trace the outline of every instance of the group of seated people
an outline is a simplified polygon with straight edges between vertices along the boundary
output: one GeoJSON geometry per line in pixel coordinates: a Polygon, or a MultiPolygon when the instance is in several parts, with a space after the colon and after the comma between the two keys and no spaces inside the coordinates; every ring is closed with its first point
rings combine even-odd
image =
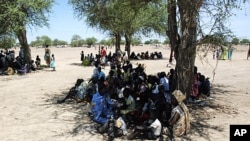
{"type": "Polygon", "coordinates": [[[40,60],[39,56],[37,56],[36,61],[32,60],[28,63],[25,63],[24,59],[24,55],[21,54],[23,53],[19,53],[19,54],[20,55],[15,57],[15,51],[9,51],[3,52],[1,49],[0,56],[0,75],[13,75],[17,73],[18,74],[25,74],[31,71],[36,71],[38,65],[40,65],[40,60]]]}
{"type": "Polygon", "coordinates": [[[194,80],[193,80],[191,96],[190,102],[195,102],[200,101],[200,97],[204,97],[202,96],[209,97],[210,95],[210,82],[209,78],[199,72],[198,73],[198,69],[195,65],[194,70],[194,80]]]}
{"type": "Polygon", "coordinates": [[[164,134],[170,138],[184,135],[188,133],[190,128],[189,112],[187,106],[182,102],[187,98],[180,90],[176,90],[174,81],[175,77],[175,70],[171,69],[167,74],[164,72],[160,72],[155,75],[147,74],[145,72],[143,64],[139,64],[134,68],[130,61],[127,61],[123,64],[111,64],[109,72],[107,76],[96,61],[92,77],[89,81],[79,80],[73,88],[74,94],[68,95],[62,100],[59,100],[58,103],[63,103],[66,99],[71,98],[76,99],[77,102],[89,102],[91,106],[89,113],[90,118],[99,125],[97,131],[102,134],[106,133],[110,141],[117,137],[126,136],[129,141],[137,138],[150,139],[155,139],[163,137],[164,134]]]}
{"type": "Polygon", "coordinates": [[[109,64],[114,63],[116,64],[121,62],[123,57],[123,55],[115,53],[108,52],[110,53],[106,55],[104,62],[104,64],[101,64],[102,61],[100,60],[102,59],[100,54],[97,54],[93,55],[93,53],[87,54],[86,56],[83,54],[81,54],[81,60],[83,65],[86,66],[94,66],[95,63],[97,63],[101,65],[105,65],[104,66],[109,64]]]}
{"type": "Polygon", "coordinates": [[[146,60],[150,59],[153,60],[158,59],[162,59],[163,57],[162,53],[160,52],[153,52],[149,53],[148,51],[144,52],[138,53],[137,54],[134,52],[133,51],[130,55],[130,59],[135,60],[142,60],[146,59],[146,60]]]}

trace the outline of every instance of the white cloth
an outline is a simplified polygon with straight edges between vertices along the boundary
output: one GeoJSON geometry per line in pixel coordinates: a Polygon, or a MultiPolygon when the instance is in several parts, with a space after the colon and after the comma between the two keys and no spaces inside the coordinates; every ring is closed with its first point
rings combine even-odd
{"type": "Polygon", "coordinates": [[[116,120],[115,125],[115,126],[121,129],[122,129],[123,133],[123,135],[127,135],[128,131],[127,133],[127,127],[125,121],[121,118],[123,117],[120,117],[116,120]]]}
{"type": "Polygon", "coordinates": [[[157,119],[149,126],[152,127],[152,132],[153,130],[154,135],[158,136],[162,133],[161,132],[162,127],[161,122],[157,119]]]}

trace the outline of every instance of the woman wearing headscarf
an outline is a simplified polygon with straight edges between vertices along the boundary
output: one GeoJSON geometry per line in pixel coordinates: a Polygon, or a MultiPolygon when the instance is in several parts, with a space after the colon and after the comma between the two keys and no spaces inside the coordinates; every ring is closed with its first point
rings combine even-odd
{"type": "Polygon", "coordinates": [[[50,57],[51,52],[49,48],[48,49],[48,45],[46,45],[44,57],[44,59],[46,62],[47,66],[50,66],[51,56],[50,57]]]}

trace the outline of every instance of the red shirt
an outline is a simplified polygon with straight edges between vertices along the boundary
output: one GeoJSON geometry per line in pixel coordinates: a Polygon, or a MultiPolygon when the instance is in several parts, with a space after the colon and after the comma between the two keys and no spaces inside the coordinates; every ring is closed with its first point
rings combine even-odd
{"type": "Polygon", "coordinates": [[[106,55],[106,50],[105,49],[101,49],[101,57],[105,57],[106,55]]]}

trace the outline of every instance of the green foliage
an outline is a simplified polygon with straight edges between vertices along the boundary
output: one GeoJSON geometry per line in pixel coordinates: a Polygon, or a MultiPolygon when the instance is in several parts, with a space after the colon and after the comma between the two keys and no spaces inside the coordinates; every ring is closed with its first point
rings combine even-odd
{"type": "Polygon", "coordinates": [[[165,32],[166,24],[166,10],[165,5],[162,1],[158,1],[159,3],[140,1],[136,2],[132,0],[120,1],[122,0],[69,0],[69,2],[73,7],[75,13],[79,19],[86,19],[87,24],[90,26],[111,34],[112,35],[119,34],[124,36],[126,33],[131,38],[136,32],[140,32],[146,34],[150,33],[153,30],[160,34],[165,32]]]}
{"type": "Polygon", "coordinates": [[[237,38],[233,38],[231,42],[231,44],[238,45],[239,43],[239,39],[237,38]]]}
{"type": "Polygon", "coordinates": [[[169,44],[170,42],[168,38],[166,38],[163,42],[163,44],[169,44]]]}
{"type": "Polygon", "coordinates": [[[242,39],[240,42],[240,44],[249,44],[250,42],[250,40],[248,39],[242,39]]]}
{"type": "Polygon", "coordinates": [[[67,45],[68,44],[67,41],[60,40],[56,39],[55,38],[52,42],[53,47],[54,46],[63,45],[67,45]]]}
{"type": "Polygon", "coordinates": [[[112,39],[104,40],[104,39],[100,41],[99,44],[107,46],[110,46],[114,44],[112,39]]]}
{"type": "Polygon", "coordinates": [[[148,40],[143,43],[147,45],[152,44],[152,41],[151,40],[148,40]]]}
{"type": "Polygon", "coordinates": [[[1,35],[0,38],[0,48],[8,49],[14,46],[15,44],[15,40],[14,36],[10,35],[1,35]]]}
{"type": "Polygon", "coordinates": [[[132,38],[131,42],[133,46],[134,45],[136,46],[142,43],[140,38],[132,38]]]}
{"type": "Polygon", "coordinates": [[[43,46],[45,47],[47,45],[51,46],[52,45],[52,41],[51,38],[45,35],[41,37],[41,41],[43,46]]]}
{"type": "Polygon", "coordinates": [[[152,39],[145,41],[144,44],[157,44],[162,43],[157,39],[152,39]]]}
{"type": "Polygon", "coordinates": [[[54,2],[54,0],[45,0],[47,1],[41,0],[35,0],[37,1],[31,0],[10,0],[12,1],[6,0],[1,0],[0,3],[0,34],[5,33],[12,33],[30,26],[38,26],[36,27],[48,26],[48,22],[47,15],[49,13],[51,13],[51,8],[54,2]]]}
{"type": "Polygon", "coordinates": [[[97,40],[95,37],[91,37],[93,38],[86,38],[86,44],[89,46],[87,47],[91,47],[91,46],[96,44],[97,40]]]}
{"type": "Polygon", "coordinates": [[[72,47],[79,47],[84,45],[86,41],[82,39],[80,35],[74,34],[76,35],[73,35],[71,39],[71,43],[70,43],[72,47]]]}
{"type": "Polygon", "coordinates": [[[51,38],[45,35],[44,35],[40,37],[38,37],[40,36],[36,37],[36,40],[31,42],[30,44],[32,47],[37,46],[41,46],[45,47],[46,45],[50,45],[48,46],[53,45],[52,42],[51,38]]]}
{"type": "Polygon", "coordinates": [[[35,26],[37,27],[48,26],[48,21],[47,17],[50,12],[51,14],[51,8],[54,2],[54,0],[1,0],[0,3],[0,35],[12,34],[16,35],[22,48],[24,49],[24,61],[28,63],[31,59],[31,51],[28,44],[26,33],[26,28],[28,27],[35,26]]]}

